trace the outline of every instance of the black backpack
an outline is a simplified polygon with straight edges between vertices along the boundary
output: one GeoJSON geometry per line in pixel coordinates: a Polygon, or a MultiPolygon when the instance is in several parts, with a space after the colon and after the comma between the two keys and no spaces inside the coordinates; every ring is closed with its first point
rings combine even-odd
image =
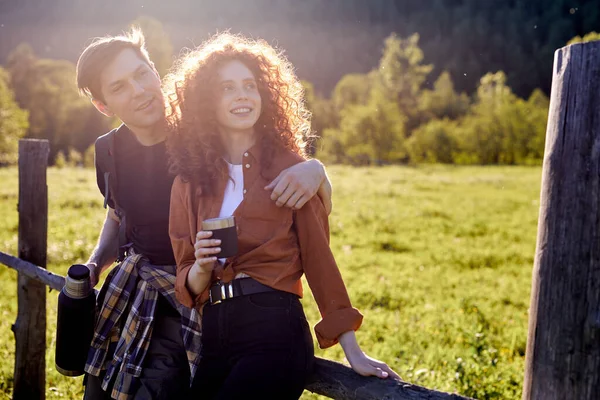
{"type": "Polygon", "coordinates": [[[115,142],[117,132],[125,126],[123,125],[98,138],[95,143],[95,162],[96,166],[97,182],[103,182],[104,186],[104,208],[106,209],[108,205],[109,199],[114,205],[115,212],[120,219],[117,255],[117,261],[120,262],[126,257],[127,250],[131,245],[127,238],[126,223],[126,216],[124,211],[120,206],[117,200],[118,178],[115,153],[116,149],[115,142]]]}

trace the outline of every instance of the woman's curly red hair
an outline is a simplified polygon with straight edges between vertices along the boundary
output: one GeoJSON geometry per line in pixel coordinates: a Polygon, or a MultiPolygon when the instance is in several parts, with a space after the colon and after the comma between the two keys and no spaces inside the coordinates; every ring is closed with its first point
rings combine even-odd
{"type": "Polygon", "coordinates": [[[252,40],[239,35],[221,32],[184,56],[177,62],[163,81],[167,104],[167,120],[171,131],[167,142],[170,159],[170,171],[188,181],[199,184],[204,193],[212,193],[216,180],[228,174],[228,169],[222,158],[224,150],[220,141],[216,117],[216,104],[215,91],[220,67],[233,60],[241,61],[254,75],[262,102],[262,112],[254,128],[263,154],[261,162],[263,168],[267,166],[274,152],[286,149],[305,157],[304,147],[310,132],[310,114],[304,106],[304,89],[294,72],[292,65],[284,56],[263,40],[252,40]]]}

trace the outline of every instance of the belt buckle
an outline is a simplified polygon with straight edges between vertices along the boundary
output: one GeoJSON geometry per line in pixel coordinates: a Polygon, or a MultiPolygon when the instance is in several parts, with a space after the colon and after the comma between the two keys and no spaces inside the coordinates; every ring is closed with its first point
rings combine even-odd
{"type": "Polygon", "coordinates": [[[221,282],[223,281],[219,281],[209,289],[209,300],[212,305],[219,304],[224,300],[229,299],[234,297],[233,281],[226,283],[221,282]],[[220,299],[213,302],[212,290],[215,285],[219,287],[220,299]]]}

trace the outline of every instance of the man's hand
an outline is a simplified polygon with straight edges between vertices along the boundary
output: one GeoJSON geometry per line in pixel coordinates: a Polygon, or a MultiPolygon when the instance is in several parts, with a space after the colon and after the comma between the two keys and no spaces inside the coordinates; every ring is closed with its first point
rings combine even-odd
{"type": "Polygon", "coordinates": [[[89,268],[90,274],[90,287],[93,288],[98,284],[100,272],[96,263],[89,263],[85,265],[89,268]]]}
{"type": "Polygon", "coordinates": [[[324,168],[320,162],[316,160],[310,160],[295,165],[283,171],[270,183],[265,188],[265,190],[272,190],[271,199],[275,201],[278,207],[284,206],[298,210],[316,194],[326,178],[324,168]]]}

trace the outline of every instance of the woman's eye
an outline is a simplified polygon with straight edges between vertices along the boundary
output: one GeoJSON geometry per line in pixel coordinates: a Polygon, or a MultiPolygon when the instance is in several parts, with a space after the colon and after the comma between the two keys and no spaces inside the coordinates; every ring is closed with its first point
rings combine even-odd
{"type": "Polygon", "coordinates": [[[248,90],[252,90],[256,89],[256,84],[252,83],[248,83],[246,86],[246,87],[248,90]]]}

